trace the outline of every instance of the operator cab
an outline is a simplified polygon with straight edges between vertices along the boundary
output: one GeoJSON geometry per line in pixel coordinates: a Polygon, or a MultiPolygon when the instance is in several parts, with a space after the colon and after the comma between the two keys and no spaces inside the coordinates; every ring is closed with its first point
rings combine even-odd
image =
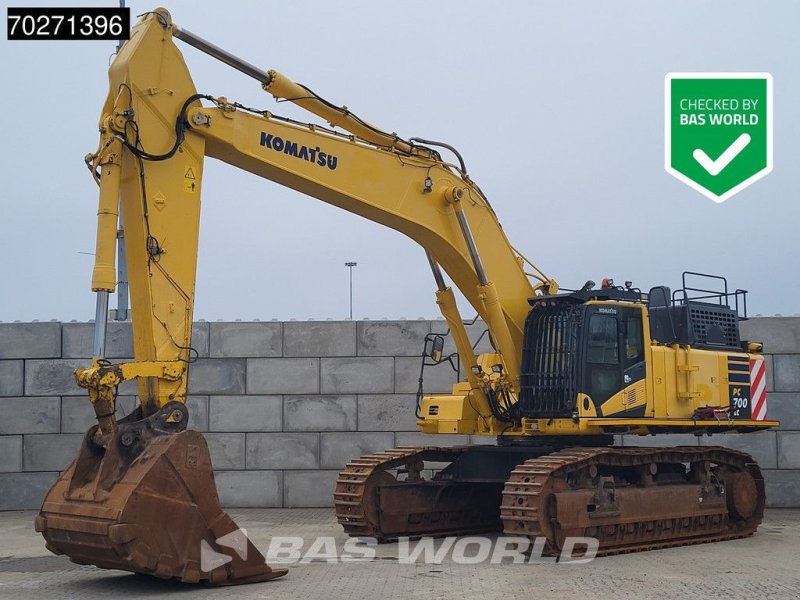
{"type": "Polygon", "coordinates": [[[646,295],[626,282],[625,288],[605,279],[600,289],[587,289],[594,285],[590,281],[582,290],[567,294],[530,298],[532,308],[525,323],[520,398],[521,416],[529,418],[569,418],[575,415],[579,398],[587,411],[592,403],[597,417],[605,416],[603,406],[610,398],[626,390],[622,406],[612,402],[613,417],[645,417],[644,388],[635,384],[644,381],[646,374],[646,350],[649,344],[677,344],[717,350],[747,351],[747,343],[740,340],[738,322],[746,318],[746,290],[728,291],[727,281],[721,277],[685,271],[683,275],[683,287],[673,293],[665,286],[654,287],[646,295]],[[719,284],[723,287],[716,291],[707,283],[694,283],[698,280],[719,284]],[[739,316],[740,304],[745,312],[744,316],[739,316]]]}

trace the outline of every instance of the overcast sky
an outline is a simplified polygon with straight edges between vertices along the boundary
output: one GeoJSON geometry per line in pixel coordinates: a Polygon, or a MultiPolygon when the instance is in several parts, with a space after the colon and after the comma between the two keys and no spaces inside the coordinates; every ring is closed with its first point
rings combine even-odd
{"type": "MultiPolygon", "coordinates": [[[[175,22],[264,69],[274,68],[387,130],[449,142],[461,151],[471,174],[488,196],[513,244],[565,287],[608,276],[646,288],[660,283],[676,287],[683,269],[726,274],[732,286],[749,289],[751,314],[800,313],[798,167],[800,163],[800,65],[796,35],[800,27],[800,2],[573,2],[407,1],[403,2],[231,1],[220,3],[173,0],[168,5],[175,22]],[[774,172],[719,206],[666,173],[663,164],[663,76],[670,71],[768,71],[774,76],[774,172]]],[[[0,194],[0,320],[90,319],[95,309],[90,285],[94,246],[97,188],[83,164],[83,156],[97,146],[96,122],[107,91],[107,68],[114,42],[7,42],[0,42],[2,190],[0,194]]],[[[210,159],[205,169],[196,319],[340,319],[348,314],[347,260],[359,262],[354,272],[355,318],[437,317],[433,281],[422,249],[401,234],[210,159]]],[[[285,104],[278,106],[254,81],[179,43],[200,92],[223,96],[307,121],[315,118],[285,104]]],[[[156,5],[136,0],[130,3],[134,16],[156,5]]],[[[61,5],[56,0],[12,5],[61,5]]]]}

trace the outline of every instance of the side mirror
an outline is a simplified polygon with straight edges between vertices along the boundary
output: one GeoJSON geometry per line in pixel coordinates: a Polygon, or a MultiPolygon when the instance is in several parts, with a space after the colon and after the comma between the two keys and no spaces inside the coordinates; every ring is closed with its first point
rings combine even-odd
{"type": "Polygon", "coordinates": [[[431,359],[438,363],[442,360],[444,344],[444,338],[439,335],[434,335],[430,340],[429,352],[426,353],[431,359]]]}

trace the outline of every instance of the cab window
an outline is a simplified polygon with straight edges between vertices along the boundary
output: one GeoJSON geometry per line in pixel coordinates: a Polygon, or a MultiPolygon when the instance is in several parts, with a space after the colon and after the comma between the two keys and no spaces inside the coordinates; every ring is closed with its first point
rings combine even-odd
{"type": "Polygon", "coordinates": [[[587,361],[592,363],[605,364],[619,364],[617,321],[615,316],[595,314],[590,317],[588,342],[587,347],[587,361]]]}
{"type": "Polygon", "coordinates": [[[628,367],[643,361],[644,357],[642,321],[640,316],[629,316],[626,320],[625,343],[625,366],[628,367]]]}

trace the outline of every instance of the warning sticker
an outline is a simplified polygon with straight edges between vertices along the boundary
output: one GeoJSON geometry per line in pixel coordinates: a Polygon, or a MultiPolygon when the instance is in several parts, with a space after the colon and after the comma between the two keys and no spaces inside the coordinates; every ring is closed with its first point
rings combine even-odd
{"type": "Polygon", "coordinates": [[[192,193],[197,192],[198,186],[197,178],[195,170],[192,166],[186,165],[184,173],[184,191],[192,193]]]}

